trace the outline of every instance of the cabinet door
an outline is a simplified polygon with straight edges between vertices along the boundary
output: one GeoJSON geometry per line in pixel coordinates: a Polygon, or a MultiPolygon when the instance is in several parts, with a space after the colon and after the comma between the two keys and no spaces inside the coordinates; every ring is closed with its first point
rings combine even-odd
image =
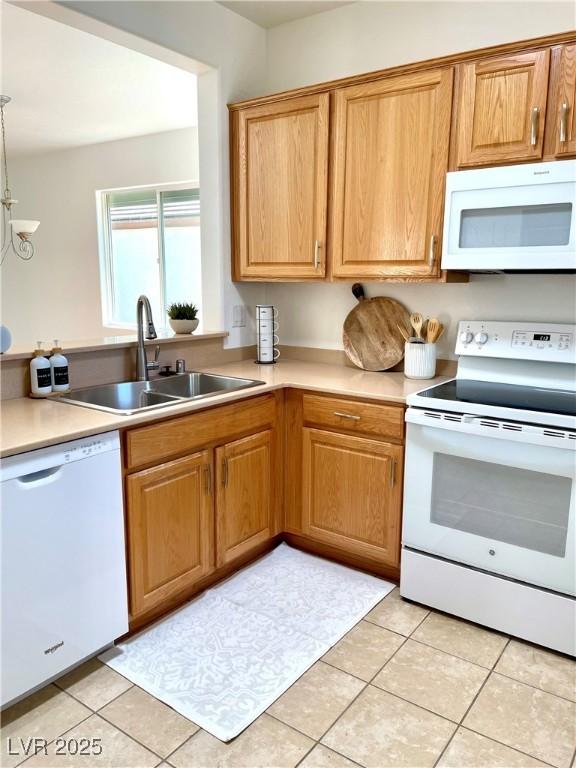
{"type": "Polygon", "coordinates": [[[211,481],[212,468],[210,451],[204,451],[127,476],[128,536],[130,575],[130,606],[133,617],[161,604],[173,595],[190,586],[213,570],[214,526],[211,481]]]}
{"type": "Polygon", "coordinates": [[[252,280],[324,278],[325,272],[329,99],[328,93],[284,100],[268,105],[244,109],[232,113],[232,194],[234,278],[252,280]]]}
{"type": "Polygon", "coordinates": [[[526,160],[539,160],[542,156],[550,50],[534,52],[478,61],[461,65],[459,69],[459,93],[456,131],[457,163],[458,167],[487,165],[526,160]]]}
{"type": "Polygon", "coordinates": [[[402,467],[403,447],[372,440],[305,428],[303,443],[303,533],[319,541],[336,546],[348,552],[374,559],[394,567],[399,565],[400,549],[402,467]]]}
{"type": "Polygon", "coordinates": [[[217,536],[217,565],[222,565],[247,552],[273,535],[272,473],[272,431],[268,430],[227,444],[217,449],[216,453],[217,471],[216,524],[217,536]]]}
{"type": "Polygon", "coordinates": [[[376,82],[337,90],[335,94],[331,243],[333,275],[339,278],[429,277],[438,274],[440,254],[439,243],[444,197],[445,174],[448,165],[451,101],[453,72],[450,68],[391,78],[376,82]]]}
{"type": "Polygon", "coordinates": [[[559,157],[576,155],[576,44],[561,46],[553,51],[555,58],[550,92],[553,100],[549,106],[551,120],[549,124],[554,140],[554,154],[559,157]]]}

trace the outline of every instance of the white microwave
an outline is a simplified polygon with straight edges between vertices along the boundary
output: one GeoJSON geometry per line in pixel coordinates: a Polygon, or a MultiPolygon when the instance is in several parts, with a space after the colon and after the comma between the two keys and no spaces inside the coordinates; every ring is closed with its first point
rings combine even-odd
{"type": "Polygon", "coordinates": [[[545,272],[576,270],[576,159],[453,172],[447,174],[442,261],[442,268],[447,270],[545,272]]]}

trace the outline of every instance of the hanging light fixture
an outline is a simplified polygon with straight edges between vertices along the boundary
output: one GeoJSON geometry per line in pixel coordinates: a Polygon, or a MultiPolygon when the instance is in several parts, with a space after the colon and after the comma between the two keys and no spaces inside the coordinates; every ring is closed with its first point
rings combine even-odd
{"type": "Polygon", "coordinates": [[[4,191],[0,201],[2,208],[3,226],[0,264],[2,264],[10,251],[23,260],[30,260],[34,254],[34,245],[30,239],[40,224],[40,221],[14,219],[10,218],[12,206],[18,203],[17,199],[13,199],[9,187],[9,182],[5,135],[4,107],[12,100],[8,96],[0,95],[0,115],[4,172],[4,191]],[[13,241],[16,234],[18,241],[13,241]]]}

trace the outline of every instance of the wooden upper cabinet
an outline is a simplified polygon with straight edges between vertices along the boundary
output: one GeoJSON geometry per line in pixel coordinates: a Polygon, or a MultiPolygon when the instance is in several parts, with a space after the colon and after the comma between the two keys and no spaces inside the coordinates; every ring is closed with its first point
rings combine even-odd
{"type": "Polygon", "coordinates": [[[316,94],[232,112],[232,144],[231,157],[232,179],[233,255],[234,279],[257,280],[322,279],[326,274],[326,242],[327,186],[329,135],[329,94],[316,94]]]}
{"type": "Polygon", "coordinates": [[[399,566],[402,484],[403,450],[401,446],[314,429],[303,428],[303,533],[319,541],[342,548],[348,552],[376,560],[392,567],[399,566]]]}
{"type": "Polygon", "coordinates": [[[441,227],[445,179],[448,161],[453,71],[448,68],[414,73],[335,90],[334,99],[331,235],[332,276],[339,278],[429,277],[439,274],[441,227]]]}
{"type": "Polygon", "coordinates": [[[550,150],[546,153],[558,157],[576,155],[576,44],[555,47],[553,51],[552,70],[549,109],[548,107],[549,119],[547,125],[547,143],[550,150]]]}
{"type": "Polygon", "coordinates": [[[168,463],[127,476],[127,521],[130,579],[130,609],[133,617],[146,612],[164,603],[173,595],[189,587],[213,570],[214,526],[211,480],[211,451],[202,451],[168,463]]]}
{"type": "Polygon", "coordinates": [[[223,565],[245,553],[274,535],[273,473],[274,467],[272,458],[273,446],[273,433],[271,429],[227,444],[216,450],[216,488],[217,565],[223,565]]]}
{"type": "Polygon", "coordinates": [[[550,51],[545,50],[486,59],[460,65],[458,76],[458,99],[456,123],[456,163],[458,167],[478,166],[521,161],[536,161],[542,158],[548,82],[550,51]]]}

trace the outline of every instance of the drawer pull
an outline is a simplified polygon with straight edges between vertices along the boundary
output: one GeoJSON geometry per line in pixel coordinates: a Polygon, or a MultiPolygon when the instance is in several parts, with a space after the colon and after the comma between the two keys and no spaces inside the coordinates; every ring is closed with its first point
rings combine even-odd
{"type": "Polygon", "coordinates": [[[389,482],[390,488],[394,488],[395,483],[396,469],[396,461],[393,457],[390,461],[389,478],[389,482]]]}
{"type": "Polygon", "coordinates": [[[356,421],[360,421],[361,417],[358,415],[350,414],[345,412],[335,411],[334,410],[334,415],[339,417],[348,419],[356,421]]]}

